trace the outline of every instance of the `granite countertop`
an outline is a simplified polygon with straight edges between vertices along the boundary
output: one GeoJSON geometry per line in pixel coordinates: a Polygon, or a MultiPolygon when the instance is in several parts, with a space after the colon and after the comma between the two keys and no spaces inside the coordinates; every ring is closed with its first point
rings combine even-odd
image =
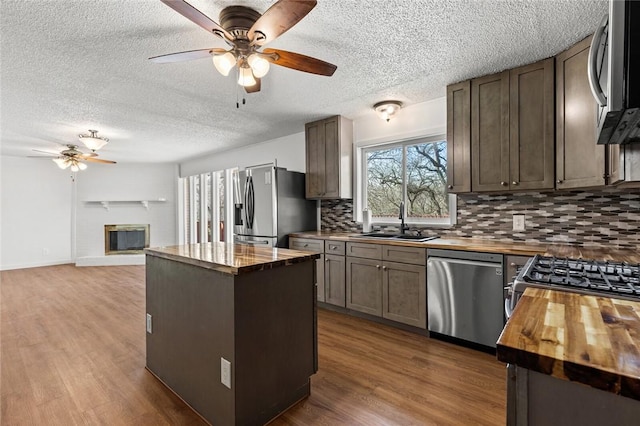
{"type": "Polygon", "coordinates": [[[598,248],[589,248],[557,244],[548,244],[517,242],[503,242],[484,239],[466,238],[443,238],[422,242],[406,240],[394,240],[370,238],[363,237],[356,233],[343,233],[320,231],[309,231],[290,234],[291,237],[370,243],[395,245],[433,249],[445,249],[494,253],[513,255],[533,256],[537,254],[543,254],[551,256],[605,260],[613,260],[640,263],[640,252],[636,251],[598,248]]]}
{"type": "Polygon", "coordinates": [[[558,378],[577,382],[617,394],[640,400],[640,302],[529,287],[525,290],[497,343],[497,356],[499,360],[558,378]]]}
{"type": "Polygon", "coordinates": [[[319,258],[321,255],[308,252],[279,248],[259,247],[249,245],[218,243],[200,243],[196,244],[149,248],[145,249],[145,254],[169,259],[233,275],[259,270],[268,269],[319,258]]]}

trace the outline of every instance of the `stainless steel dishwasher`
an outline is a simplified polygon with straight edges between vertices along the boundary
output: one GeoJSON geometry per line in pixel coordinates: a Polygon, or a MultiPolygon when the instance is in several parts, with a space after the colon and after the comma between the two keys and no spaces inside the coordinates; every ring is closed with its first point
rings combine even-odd
{"type": "Polygon", "coordinates": [[[429,249],[427,260],[427,291],[428,327],[429,331],[495,348],[497,339],[504,326],[503,303],[503,255],[497,254],[434,249],[429,249]]]}

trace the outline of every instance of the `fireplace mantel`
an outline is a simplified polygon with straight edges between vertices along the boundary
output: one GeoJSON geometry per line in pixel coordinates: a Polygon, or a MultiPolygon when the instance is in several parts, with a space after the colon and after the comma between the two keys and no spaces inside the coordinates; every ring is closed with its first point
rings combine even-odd
{"type": "Polygon", "coordinates": [[[156,198],[158,199],[138,200],[85,200],[84,203],[89,205],[92,204],[100,204],[108,211],[112,205],[120,205],[141,204],[144,208],[148,210],[150,203],[165,203],[167,199],[163,198],[156,198]]]}

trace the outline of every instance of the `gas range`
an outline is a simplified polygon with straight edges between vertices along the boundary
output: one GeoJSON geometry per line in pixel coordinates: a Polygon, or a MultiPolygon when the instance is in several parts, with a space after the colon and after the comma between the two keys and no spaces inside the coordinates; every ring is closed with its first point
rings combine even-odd
{"type": "Polygon", "coordinates": [[[505,299],[505,311],[508,318],[519,299],[528,286],[574,292],[591,295],[597,295],[632,300],[640,300],[640,265],[621,262],[598,261],[583,259],[560,258],[538,255],[526,262],[524,267],[517,274],[505,299]]]}

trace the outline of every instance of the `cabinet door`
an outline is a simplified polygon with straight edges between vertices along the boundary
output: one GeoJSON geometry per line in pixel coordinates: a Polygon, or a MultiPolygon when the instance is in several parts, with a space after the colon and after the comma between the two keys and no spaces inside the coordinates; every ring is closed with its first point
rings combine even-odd
{"type": "Polygon", "coordinates": [[[471,92],[470,81],[465,81],[447,87],[447,188],[450,193],[462,193],[471,191],[471,114],[470,110],[471,106],[471,92]]]}
{"type": "Polygon", "coordinates": [[[305,131],[306,165],[306,177],[305,181],[307,198],[316,198],[321,197],[324,192],[324,182],[325,154],[326,150],[325,145],[323,120],[305,124],[305,131]]]}
{"type": "Polygon", "coordinates": [[[325,161],[324,168],[324,173],[322,174],[323,184],[323,190],[322,197],[327,198],[340,198],[340,150],[339,127],[339,117],[335,116],[322,121],[322,129],[324,141],[324,157],[325,161]]]}
{"type": "Polygon", "coordinates": [[[426,315],[427,311],[426,290],[426,267],[424,266],[390,262],[383,262],[383,317],[395,321],[421,328],[426,329],[426,315]]]}
{"type": "Polygon", "coordinates": [[[349,257],[347,257],[346,271],[347,273],[346,278],[347,296],[346,307],[358,311],[377,316],[382,316],[382,286],[381,261],[377,260],[349,257]]]}
{"type": "Polygon", "coordinates": [[[511,70],[509,78],[510,82],[510,101],[509,105],[510,139],[509,145],[510,157],[510,190],[554,189],[554,128],[554,59],[550,58],[539,62],[511,70]]]}
{"type": "Polygon", "coordinates": [[[605,185],[605,146],[596,144],[596,112],[597,104],[591,93],[587,73],[588,58],[591,38],[588,38],[556,56],[556,188],[561,189],[600,186],[605,185]]]}
{"type": "Polygon", "coordinates": [[[325,266],[324,270],[325,276],[325,302],[334,305],[345,307],[345,256],[325,255],[325,266]]]}
{"type": "Polygon", "coordinates": [[[501,73],[472,80],[471,85],[471,98],[472,102],[471,117],[471,140],[472,188],[474,192],[507,190],[509,186],[509,70],[501,73]]]}

